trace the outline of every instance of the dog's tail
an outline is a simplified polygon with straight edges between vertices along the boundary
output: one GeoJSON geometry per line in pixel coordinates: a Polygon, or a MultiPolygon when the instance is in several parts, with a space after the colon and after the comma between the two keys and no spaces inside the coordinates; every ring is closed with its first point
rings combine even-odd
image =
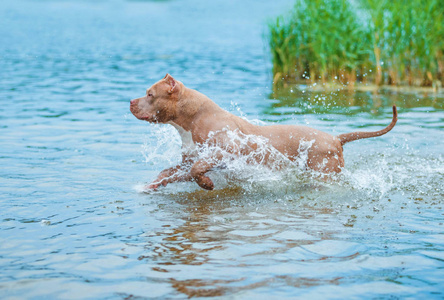
{"type": "Polygon", "coordinates": [[[360,139],[375,137],[383,135],[389,132],[395,125],[397,121],[397,110],[395,105],[393,105],[393,115],[392,122],[385,128],[379,131],[371,132],[355,132],[343,134],[341,134],[337,136],[343,146],[346,143],[360,139]]]}

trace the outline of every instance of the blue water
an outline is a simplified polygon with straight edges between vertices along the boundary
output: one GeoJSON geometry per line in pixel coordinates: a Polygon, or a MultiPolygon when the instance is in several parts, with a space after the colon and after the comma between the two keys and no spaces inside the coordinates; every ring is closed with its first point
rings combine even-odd
{"type": "Polygon", "coordinates": [[[387,298],[440,299],[444,297],[444,149],[444,114],[442,94],[432,94],[312,93],[307,91],[273,95],[271,89],[271,66],[266,39],[266,21],[292,7],[294,1],[197,1],[21,1],[3,0],[0,7],[0,299],[131,299],[207,297],[234,299],[338,299],[387,298]],[[346,167],[338,182],[324,183],[298,174],[273,172],[241,165],[211,174],[217,190],[203,191],[192,183],[177,183],[153,193],[141,193],[141,185],[154,179],[158,172],[180,161],[180,140],[172,127],[149,125],[133,117],[129,111],[129,100],[144,94],[146,88],[167,74],[207,95],[224,108],[255,122],[307,125],[335,134],[359,130],[377,130],[390,123],[392,102],[399,106],[399,122],[393,131],[382,137],[354,142],[344,146],[346,167]]]}

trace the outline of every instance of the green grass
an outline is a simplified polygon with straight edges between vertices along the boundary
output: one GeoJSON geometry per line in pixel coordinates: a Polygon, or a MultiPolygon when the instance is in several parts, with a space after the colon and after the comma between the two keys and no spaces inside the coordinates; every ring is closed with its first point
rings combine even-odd
{"type": "Polygon", "coordinates": [[[273,22],[269,24],[269,43],[272,55],[274,80],[275,84],[294,82],[335,82],[352,86],[356,82],[397,85],[429,86],[443,80],[444,66],[444,0],[412,0],[408,1],[398,0],[364,0],[351,2],[346,0],[298,0],[291,13],[280,16],[273,22]]]}

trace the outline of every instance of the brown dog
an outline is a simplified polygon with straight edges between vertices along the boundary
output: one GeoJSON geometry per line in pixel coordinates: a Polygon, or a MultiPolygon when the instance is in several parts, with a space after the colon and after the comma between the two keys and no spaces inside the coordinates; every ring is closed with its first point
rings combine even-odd
{"type": "Polygon", "coordinates": [[[161,185],[165,186],[169,183],[177,181],[194,181],[201,187],[208,190],[212,190],[214,185],[211,179],[204,174],[222,162],[223,154],[219,149],[237,156],[250,156],[251,162],[273,166],[276,161],[276,152],[292,161],[299,157],[306,142],[310,142],[310,146],[306,148],[306,167],[324,174],[339,173],[344,165],[343,152],[342,146],[348,142],[360,139],[380,136],[390,131],[395,125],[397,121],[397,108],[393,105],[393,119],[389,126],[382,130],[374,132],[355,132],[333,136],[318,130],[303,126],[283,125],[257,126],[224,110],[206,96],[194,90],[188,88],[168,74],[164,78],[156,83],[147,90],[145,96],[131,101],[130,110],[138,119],[154,123],[171,124],[177,129],[182,139],[183,157],[180,165],[162,171],[154,182],[148,185],[147,189],[156,189],[161,185]],[[199,150],[204,147],[215,150],[205,157],[198,155],[199,150]]]}

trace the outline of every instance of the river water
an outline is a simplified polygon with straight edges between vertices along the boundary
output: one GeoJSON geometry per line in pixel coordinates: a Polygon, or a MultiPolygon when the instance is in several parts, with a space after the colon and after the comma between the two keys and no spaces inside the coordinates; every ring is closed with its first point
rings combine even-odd
{"type": "Polygon", "coordinates": [[[442,95],[428,94],[318,93],[296,90],[273,94],[271,90],[271,68],[266,39],[266,21],[292,7],[293,0],[262,1],[197,1],[20,1],[4,0],[0,6],[0,271],[0,299],[179,299],[191,297],[219,297],[223,299],[336,299],[387,298],[440,299],[444,298],[444,111],[442,95]],[[224,108],[257,123],[303,124],[334,134],[362,130],[378,130],[390,123],[392,103],[399,105],[398,125],[386,136],[353,142],[344,146],[346,168],[335,182],[325,183],[295,172],[278,172],[240,165],[210,174],[216,185],[215,191],[203,191],[193,183],[176,183],[152,193],[140,192],[143,184],[152,180],[161,170],[178,162],[180,157],[180,139],[172,127],[151,125],[134,118],[129,111],[129,100],[144,94],[146,88],[167,74],[207,95],[224,108]]]}

